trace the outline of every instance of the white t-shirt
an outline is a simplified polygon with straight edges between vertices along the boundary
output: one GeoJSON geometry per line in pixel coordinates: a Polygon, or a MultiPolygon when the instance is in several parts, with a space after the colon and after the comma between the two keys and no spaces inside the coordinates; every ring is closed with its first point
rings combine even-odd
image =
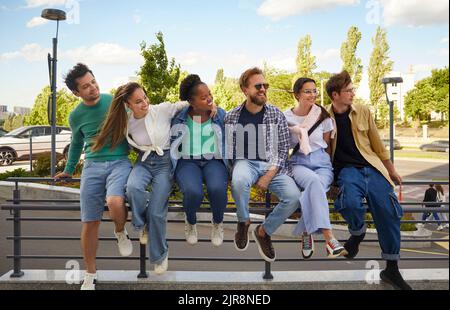
{"type": "MultiPolygon", "coordinates": [[[[319,125],[309,137],[311,152],[317,151],[321,148],[326,149],[328,146],[323,137],[324,133],[331,132],[334,128],[331,118],[327,118],[319,125]]],[[[284,114],[287,120],[289,127],[302,124],[306,118],[306,116],[298,116],[293,113],[291,109],[290,109],[286,111],[285,110],[284,114]]],[[[290,133],[290,140],[291,148],[294,148],[299,142],[298,137],[290,133]]]]}
{"type": "Polygon", "coordinates": [[[129,133],[132,137],[136,144],[142,146],[150,146],[153,144],[152,143],[145,125],[145,117],[136,120],[132,114],[129,119],[128,129],[129,133]]]}

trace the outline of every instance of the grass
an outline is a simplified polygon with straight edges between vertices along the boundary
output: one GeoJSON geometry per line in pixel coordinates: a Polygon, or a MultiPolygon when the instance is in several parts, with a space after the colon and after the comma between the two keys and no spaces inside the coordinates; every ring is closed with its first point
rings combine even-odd
{"type": "Polygon", "coordinates": [[[423,152],[418,149],[414,148],[406,148],[403,150],[395,151],[394,153],[395,157],[402,158],[409,158],[430,159],[434,159],[449,160],[449,154],[447,153],[435,152],[423,152]]]}

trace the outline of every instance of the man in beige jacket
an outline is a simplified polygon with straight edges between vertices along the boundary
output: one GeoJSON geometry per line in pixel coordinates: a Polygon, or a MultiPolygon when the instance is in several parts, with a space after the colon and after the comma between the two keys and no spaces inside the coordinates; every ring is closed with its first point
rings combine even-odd
{"type": "Polygon", "coordinates": [[[335,210],[339,211],[348,224],[351,236],[344,246],[348,253],[347,258],[352,259],[358,254],[360,242],[364,239],[367,227],[365,220],[366,209],[363,203],[364,198],[369,205],[377,230],[383,258],[387,261],[387,268],[380,273],[381,279],[397,289],[410,290],[411,288],[403,279],[398,267],[398,261],[400,257],[400,221],[403,215],[403,211],[394,192],[394,184],[402,181],[400,176],[396,171],[380,138],[370,111],[367,106],[353,104],[355,93],[349,73],[345,71],[332,77],[326,85],[327,92],[332,101],[332,105],[329,110],[331,116],[336,120],[337,137],[332,141],[332,159],[335,172],[335,180],[339,188],[339,194],[335,202],[335,210]]]}

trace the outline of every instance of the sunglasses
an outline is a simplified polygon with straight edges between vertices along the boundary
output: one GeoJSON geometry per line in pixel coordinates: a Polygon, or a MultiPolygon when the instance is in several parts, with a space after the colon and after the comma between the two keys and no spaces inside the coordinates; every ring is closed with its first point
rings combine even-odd
{"type": "Polygon", "coordinates": [[[257,84],[253,86],[257,89],[256,90],[260,91],[262,88],[263,86],[265,90],[268,90],[269,88],[269,84],[267,83],[259,83],[261,84],[257,84]]]}

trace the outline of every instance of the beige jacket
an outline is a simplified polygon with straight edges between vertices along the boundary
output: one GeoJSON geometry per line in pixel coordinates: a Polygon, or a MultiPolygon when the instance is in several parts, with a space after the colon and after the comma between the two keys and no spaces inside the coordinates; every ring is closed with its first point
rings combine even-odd
{"type": "MultiPolygon", "coordinates": [[[[396,186],[391,179],[387,170],[383,164],[382,161],[390,159],[390,155],[383,143],[380,137],[374,120],[368,107],[360,104],[355,104],[351,106],[350,116],[349,114],[352,127],[352,131],[355,141],[356,146],[363,157],[376,169],[381,173],[392,186],[396,186]]],[[[332,140],[332,160],[334,160],[337,140],[336,138],[332,140]]],[[[335,119],[334,112],[331,104],[328,110],[332,118],[335,119]]],[[[336,137],[340,136],[336,127],[336,137]]]]}

